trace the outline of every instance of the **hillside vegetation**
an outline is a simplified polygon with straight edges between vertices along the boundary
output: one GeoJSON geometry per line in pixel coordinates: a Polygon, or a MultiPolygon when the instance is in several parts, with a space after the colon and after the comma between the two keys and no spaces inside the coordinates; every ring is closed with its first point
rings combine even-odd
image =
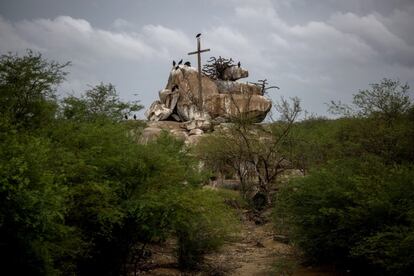
{"type": "Polygon", "coordinates": [[[274,216],[276,228],[280,231],[289,234],[293,240],[306,254],[310,262],[316,263],[335,264],[338,268],[351,271],[358,275],[410,275],[414,269],[414,163],[414,107],[407,94],[408,86],[402,85],[397,81],[385,79],[379,84],[371,85],[370,89],[360,91],[354,95],[354,102],[348,106],[334,104],[332,108],[341,113],[342,119],[330,120],[314,118],[296,124],[293,133],[294,146],[297,166],[305,172],[306,177],[294,179],[291,183],[282,186],[276,197],[274,216]]]}
{"type": "MultiPolygon", "coordinates": [[[[409,275],[414,269],[414,106],[408,95],[409,86],[387,78],[354,95],[354,101],[348,105],[333,102],[329,109],[340,116],[336,119],[312,117],[298,122],[301,111],[299,99],[281,100],[275,107],[281,119],[268,124],[255,124],[241,116],[205,135],[196,146],[189,147],[166,132],[147,144],[137,143],[145,123],[124,118],[143,108],[138,102],[125,102],[120,99],[113,85],[102,83],[92,87],[79,96],[70,95],[58,100],[56,90],[65,77],[69,65],[46,60],[39,54],[29,51],[23,56],[8,54],[0,56],[0,273],[7,275],[120,275],[135,274],[148,256],[150,245],[173,244],[178,268],[193,271],[200,268],[205,255],[216,251],[226,242],[228,248],[238,248],[230,245],[238,228],[257,230],[254,225],[265,223],[271,208],[275,231],[283,236],[304,255],[305,264],[333,264],[337,271],[348,271],[356,275],[409,275]],[[210,180],[218,183],[227,178],[236,179],[240,197],[229,191],[203,188],[210,180]],[[249,228],[239,226],[240,218],[249,219],[249,228]]],[[[273,240],[270,231],[266,230],[266,240],[273,240]]],[[[266,259],[271,255],[271,249],[266,248],[266,259]]]]}
{"type": "Polygon", "coordinates": [[[157,140],[146,145],[136,144],[136,137],[131,133],[139,133],[140,124],[136,122],[122,123],[124,115],[142,108],[138,103],[121,102],[112,84],[100,84],[92,88],[79,97],[71,96],[57,101],[56,88],[64,78],[67,65],[48,61],[29,51],[25,56],[3,55],[0,59],[0,248],[1,275],[118,275],[126,273],[130,266],[138,263],[148,243],[161,242],[171,237],[178,240],[177,256],[181,267],[195,267],[205,253],[217,248],[232,231],[234,219],[232,213],[215,192],[200,189],[205,177],[198,169],[197,161],[188,154],[184,144],[165,134],[157,140]]]}

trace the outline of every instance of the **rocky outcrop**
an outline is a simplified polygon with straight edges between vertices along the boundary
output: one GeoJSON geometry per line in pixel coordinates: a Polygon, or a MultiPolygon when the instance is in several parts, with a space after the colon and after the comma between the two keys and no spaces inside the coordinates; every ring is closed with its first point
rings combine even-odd
{"type": "Polygon", "coordinates": [[[260,95],[255,95],[233,94],[229,95],[225,94],[218,94],[211,98],[206,101],[205,107],[208,111],[212,118],[217,119],[217,117],[225,119],[220,122],[227,122],[233,117],[239,117],[243,115],[245,119],[249,119],[253,122],[260,122],[264,120],[268,112],[271,108],[271,101],[260,95]]]}
{"type": "MultiPolygon", "coordinates": [[[[165,89],[171,90],[176,86],[179,96],[176,108],[176,113],[179,117],[180,121],[203,120],[209,120],[210,118],[209,114],[204,111],[206,110],[199,110],[198,106],[199,100],[200,102],[198,91],[198,73],[194,68],[184,65],[172,70],[167,84],[165,89]]],[[[203,99],[209,98],[218,94],[218,90],[214,81],[207,77],[203,76],[202,79],[202,87],[203,99]]]]}
{"type": "Polygon", "coordinates": [[[232,81],[219,80],[215,80],[219,94],[236,94],[257,95],[262,95],[261,87],[257,85],[248,83],[244,83],[232,81]]]}
{"type": "MultiPolygon", "coordinates": [[[[257,122],[263,121],[271,107],[271,102],[261,95],[261,87],[256,85],[225,80],[213,80],[206,76],[202,75],[202,93],[203,109],[199,111],[199,107],[198,80],[198,72],[193,68],[185,65],[172,69],[166,88],[159,92],[160,100],[154,102],[146,113],[147,118],[151,121],[168,120],[184,121],[201,120],[209,121],[218,117],[224,118],[228,121],[234,116],[246,115],[257,122]]],[[[234,65],[230,71],[239,76],[243,76],[249,73],[245,70],[234,65]]],[[[232,76],[233,80],[237,76],[232,76]]]]}
{"type": "Polygon", "coordinates": [[[239,66],[235,66],[235,65],[229,67],[224,70],[222,78],[224,80],[235,81],[239,79],[248,77],[248,71],[244,69],[239,66]]]}
{"type": "Polygon", "coordinates": [[[174,121],[150,121],[140,137],[140,142],[145,144],[155,139],[160,136],[163,131],[168,132],[176,138],[183,141],[187,144],[192,144],[197,142],[200,138],[204,132],[203,130],[192,126],[187,125],[186,123],[174,121]]]}
{"type": "Polygon", "coordinates": [[[164,104],[163,104],[158,100],[151,104],[150,108],[145,112],[145,116],[147,117],[149,121],[161,121],[166,120],[169,118],[173,111],[174,110],[169,108],[164,104]]]}
{"type": "MultiPolygon", "coordinates": [[[[171,133],[175,132],[175,135],[185,139],[189,137],[202,135],[203,132],[209,131],[213,128],[213,124],[228,122],[234,117],[242,116],[256,122],[262,122],[271,108],[271,101],[263,96],[261,87],[255,84],[238,82],[236,80],[247,77],[249,72],[239,66],[229,66],[223,73],[222,79],[213,79],[203,74],[201,79],[202,85],[202,100],[199,96],[199,90],[198,73],[196,69],[187,65],[180,65],[171,69],[166,87],[159,92],[159,99],[152,104],[145,114],[150,122],[167,121],[184,122],[179,126],[169,130],[171,133]]],[[[150,123],[149,130],[143,133],[148,136],[155,135],[161,133],[155,129],[164,129],[165,125],[160,125],[154,128],[150,123]]],[[[191,140],[196,142],[197,138],[191,138],[191,140]]]]}

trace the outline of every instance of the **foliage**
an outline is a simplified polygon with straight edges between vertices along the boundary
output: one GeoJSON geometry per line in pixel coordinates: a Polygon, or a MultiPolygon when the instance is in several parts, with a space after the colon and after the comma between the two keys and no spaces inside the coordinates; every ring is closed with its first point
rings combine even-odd
{"type": "Polygon", "coordinates": [[[57,273],[57,266],[69,270],[74,268],[70,261],[80,251],[79,247],[81,244],[74,228],[64,224],[64,218],[67,213],[66,198],[69,193],[68,189],[62,185],[62,176],[51,167],[54,156],[53,148],[48,140],[41,137],[35,137],[22,133],[18,133],[14,130],[2,128],[0,142],[0,246],[2,271],[17,274],[43,275],[57,273]]]}
{"type": "Polygon", "coordinates": [[[79,121],[80,120],[95,120],[104,118],[108,118],[117,121],[121,121],[124,117],[129,115],[133,112],[141,110],[144,107],[136,102],[131,103],[127,102],[124,102],[120,100],[114,85],[101,83],[89,89],[81,98],[70,96],[63,100],[63,114],[65,118],[79,121]]]}
{"type": "Polygon", "coordinates": [[[376,116],[388,121],[392,120],[407,112],[411,105],[409,97],[407,93],[409,89],[408,84],[401,85],[400,81],[384,78],[381,83],[375,84],[371,84],[371,89],[361,90],[353,96],[353,102],[351,106],[339,103],[331,102],[330,109],[334,114],[347,115],[355,115],[365,117],[376,116]]]}
{"type": "Polygon", "coordinates": [[[4,54],[0,56],[0,116],[7,118],[11,124],[18,125],[28,128],[34,129],[44,125],[51,121],[57,108],[55,98],[55,92],[57,85],[61,83],[67,73],[63,70],[69,63],[62,64],[55,62],[50,62],[42,58],[41,54],[36,54],[28,50],[25,56],[21,57],[14,54],[4,54]]]}
{"type": "Polygon", "coordinates": [[[413,168],[404,166],[389,168],[376,160],[370,159],[362,161],[353,159],[334,162],[304,178],[295,180],[292,184],[285,187],[279,194],[276,206],[279,218],[289,222],[292,238],[314,261],[323,262],[333,262],[337,264],[353,266],[360,265],[359,269],[364,269],[363,264],[367,264],[379,274],[384,273],[392,275],[406,275],[414,266],[412,253],[414,246],[412,234],[414,230],[414,203],[412,199],[414,195],[413,168]]]}
{"type": "Polygon", "coordinates": [[[184,196],[177,207],[179,211],[177,215],[177,220],[173,223],[178,239],[178,258],[179,264],[183,267],[195,267],[201,262],[203,254],[215,250],[221,246],[230,236],[236,232],[236,221],[230,209],[220,199],[215,192],[206,190],[192,191],[187,190],[187,200],[184,196]]]}
{"type": "Polygon", "coordinates": [[[248,165],[246,159],[242,158],[245,154],[244,149],[240,146],[241,142],[234,143],[238,136],[233,136],[230,132],[222,131],[217,131],[211,135],[206,135],[201,138],[201,142],[197,144],[194,150],[195,155],[203,161],[204,166],[213,172],[219,174],[222,178],[226,175],[232,175],[236,174],[238,176],[241,183],[241,192],[244,197],[250,192],[248,182],[248,177],[246,169],[248,165]]]}
{"type": "MultiPolygon", "coordinates": [[[[68,122],[68,129],[61,129],[62,133],[56,133],[58,141],[64,141],[70,152],[76,152],[77,156],[67,175],[67,180],[71,187],[73,200],[67,221],[81,229],[83,239],[89,242],[87,254],[80,256],[79,268],[81,273],[88,274],[98,272],[116,274],[127,268],[123,267],[129,259],[136,257],[131,255],[136,244],[141,243],[145,244],[162,240],[174,233],[174,216],[180,216],[179,210],[188,212],[187,207],[194,210],[203,205],[203,198],[199,198],[190,205],[174,208],[177,201],[181,203],[192,199],[199,189],[198,184],[203,179],[196,170],[194,160],[186,154],[183,143],[163,134],[158,140],[146,145],[137,145],[125,134],[125,130],[120,124],[84,122],[84,124],[68,122]],[[193,187],[193,193],[185,192],[193,187]]],[[[191,213],[181,220],[190,223],[201,218],[198,213],[194,218],[191,213]]],[[[210,211],[215,206],[207,206],[210,211]]],[[[210,217],[212,221],[219,217],[210,217]]],[[[186,241],[191,244],[197,241],[186,241]]]]}
{"type": "Polygon", "coordinates": [[[345,119],[331,120],[320,118],[318,119],[310,119],[297,122],[292,128],[290,137],[291,149],[290,161],[291,161],[293,167],[299,169],[302,173],[306,175],[310,169],[323,165],[329,160],[340,155],[340,147],[336,138],[343,124],[345,119]]]}
{"type": "Polygon", "coordinates": [[[202,139],[196,151],[200,159],[204,161],[206,166],[213,171],[220,171],[221,175],[225,171],[230,171],[239,178],[243,197],[247,198],[251,197],[252,193],[258,192],[264,195],[266,204],[271,203],[271,194],[275,187],[275,183],[277,178],[288,166],[290,154],[290,132],[294,122],[301,110],[298,98],[294,98],[290,102],[282,98],[282,99],[275,107],[281,116],[280,121],[267,125],[253,124],[250,119],[242,115],[234,117],[230,126],[224,129],[202,139]]]}
{"type": "Polygon", "coordinates": [[[113,86],[101,84],[87,91],[85,95],[78,98],[70,95],[60,103],[54,93],[56,86],[64,77],[63,66],[43,59],[29,51],[25,57],[10,55],[2,56],[0,67],[1,80],[0,123],[0,248],[2,272],[12,275],[54,275],[58,274],[79,275],[114,275],[127,274],[129,264],[141,256],[140,246],[155,241],[162,241],[168,237],[178,237],[182,254],[180,259],[183,265],[199,261],[204,252],[217,248],[229,232],[228,226],[232,216],[224,204],[222,198],[200,188],[200,183],[205,180],[205,175],[199,171],[197,160],[189,154],[184,144],[165,134],[157,140],[146,145],[136,143],[137,138],[132,135],[139,126],[119,122],[124,114],[141,107],[120,100],[113,86]],[[55,108],[48,109],[49,104],[55,108]]]}
{"type": "Polygon", "coordinates": [[[296,167],[307,173],[310,168],[320,166],[330,160],[345,158],[355,158],[361,156],[371,155],[379,157],[387,164],[397,164],[413,162],[414,158],[414,143],[412,143],[414,135],[414,118],[412,114],[413,106],[411,102],[407,101],[406,92],[407,85],[402,86],[405,92],[397,91],[397,81],[384,80],[381,84],[372,85],[376,92],[380,87],[387,92],[382,101],[375,96],[371,99],[367,98],[367,93],[356,94],[355,98],[364,98],[366,103],[372,103],[381,102],[390,104],[388,93],[392,93],[401,102],[406,102],[404,106],[394,110],[392,115],[388,109],[383,111],[375,109],[376,105],[366,109],[363,113],[356,113],[352,116],[347,116],[335,120],[319,119],[313,119],[305,120],[295,124],[292,130],[292,160],[296,167]],[[387,85],[387,90],[383,87],[387,85]],[[372,110],[371,114],[367,110],[372,110]]]}
{"type": "Polygon", "coordinates": [[[169,233],[173,233],[177,238],[178,244],[177,253],[179,265],[184,268],[196,268],[201,262],[204,254],[218,248],[227,239],[236,232],[236,220],[231,210],[224,204],[222,199],[213,191],[194,188],[188,187],[171,188],[155,193],[148,193],[139,200],[135,202],[134,216],[140,221],[140,225],[144,227],[141,231],[146,232],[148,236],[151,240],[164,240],[169,233]]]}
{"type": "Polygon", "coordinates": [[[299,264],[297,259],[293,256],[278,256],[277,260],[273,263],[271,271],[270,271],[272,275],[290,276],[296,274],[294,273],[298,268],[299,264]]]}
{"type": "Polygon", "coordinates": [[[360,156],[373,155],[383,159],[388,164],[413,162],[414,158],[414,143],[412,143],[412,137],[414,137],[414,120],[410,119],[407,115],[403,115],[391,124],[371,118],[343,118],[335,120],[309,120],[300,122],[294,125],[291,134],[291,159],[295,168],[300,169],[304,174],[308,173],[310,169],[320,167],[330,160],[334,160],[344,158],[356,158],[360,156]]]}
{"type": "Polygon", "coordinates": [[[248,206],[246,200],[242,197],[238,191],[233,190],[225,188],[217,188],[216,192],[218,196],[222,198],[226,204],[238,208],[246,209],[248,206]]]}
{"type": "Polygon", "coordinates": [[[275,208],[275,224],[279,231],[289,233],[294,242],[302,248],[311,261],[333,263],[343,267],[354,268],[361,274],[368,271],[377,275],[407,275],[413,270],[414,226],[413,222],[414,206],[413,196],[414,122],[412,115],[412,104],[406,96],[408,85],[399,86],[399,82],[385,79],[381,83],[372,85],[372,90],[365,90],[354,96],[354,112],[336,120],[309,120],[296,124],[292,132],[295,140],[294,156],[302,158],[296,165],[306,169],[309,175],[295,180],[283,187],[277,197],[275,208]]]}

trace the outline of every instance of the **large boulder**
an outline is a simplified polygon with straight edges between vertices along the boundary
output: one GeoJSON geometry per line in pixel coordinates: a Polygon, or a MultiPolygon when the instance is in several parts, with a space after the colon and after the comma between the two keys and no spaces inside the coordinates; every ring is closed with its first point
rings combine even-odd
{"type": "Polygon", "coordinates": [[[170,118],[174,119],[178,121],[180,120],[179,116],[175,116],[178,114],[173,114],[177,104],[179,97],[180,97],[179,92],[175,91],[171,91],[170,89],[164,89],[159,92],[159,96],[160,100],[158,100],[152,103],[149,109],[145,112],[145,116],[151,121],[162,121],[166,120],[170,118]]]}
{"type": "Polygon", "coordinates": [[[179,96],[179,92],[175,91],[174,92],[168,89],[164,89],[159,92],[159,94],[160,102],[164,104],[168,108],[173,110],[176,107],[179,96]]]}
{"type": "Polygon", "coordinates": [[[149,109],[145,112],[145,116],[147,117],[149,121],[161,121],[166,120],[169,118],[173,111],[173,109],[168,108],[166,105],[157,100],[152,103],[149,109]]]}
{"type": "Polygon", "coordinates": [[[232,118],[237,117],[244,116],[244,118],[252,120],[254,122],[260,122],[264,120],[267,114],[270,110],[272,106],[272,102],[268,99],[260,95],[249,95],[247,96],[243,94],[219,94],[209,99],[206,103],[205,106],[212,118],[225,118],[225,121],[228,121],[232,118]]]}
{"type": "MultiPolygon", "coordinates": [[[[198,77],[198,72],[192,67],[184,65],[172,70],[167,84],[166,89],[171,90],[174,86],[178,86],[179,98],[176,107],[176,112],[182,121],[186,121],[204,119],[210,119],[205,117],[209,117],[203,110],[199,110],[199,106],[198,77]]],[[[203,100],[219,93],[216,85],[213,80],[203,75],[202,80],[202,86],[203,100]]]]}
{"type": "Polygon", "coordinates": [[[212,129],[212,126],[210,120],[193,120],[191,121],[190,121],[183,123],[185,127],[188,131],[190,131],[194,129],[199,129],[204,131],[208,131],[212,129]]]}
{"type": "Polygon", "coordinates": [[[154,140],[161,135],[162,132],[165,131],[169,133],[178,139],[185,141],[187,140],[189,135],[188,131],[183,123],[175,121],[149,121],[141,136],[140,143],[147,143],[150,141],[154,140]]]}
{"type": "Polygon", "coordinates": [[[237,80],[248,76],[248,71],[238,66],[231,66],[225,69],[222,79],[217,80],[209,77],[203,74],[201,78],[202,86],[202,99],[200,99],[199,90],[198,72],[195,68],[185,65],[180,65],[171,69],[166,87],[159,92],[159,99],[152,104],[145,114],[149,121],[149,126],[144,130],[143,137],[143,142],[147,142],[152,139],[159,136],[163,130],[167,131],[176,137],[184,140],[189,144],[193,144],[200,140],[201,135],[205,132],[211,131],[215,124],[230,122],[232,118],[240,116],[250,119],[254,122],[260,122],[264,120],[272,105],[270,100],[263,96],[261,87],[255,84],[236,82],[237,80]]]}
{"type": "Polygon", "coordinates": [[[187,130],[189,131],[194,128],[202,129],[204,131],[208,131],[211,127],[211,122],[218,123],[228,122],[233,117],[242,115],[253,120],[255,122],[261,122],[266,116],[272,106],[271,101],[263,96],[261,87],[256,84],[237,82],[235,80],[248,76],[248,71],[238,66],[232,66],[227,68],[223,74],[223,79],[215,80],[208,77],[203,74],[201,78],[202,86],[202,109],[200,109],[200,100],[199,90],[198,73],[196,69],[190,66],[184,65],[180,65],[171,69],[166,87],[158,93],[160,100],[154,102],[145,114],[150,121],[156,121],[173,120],[187,122],[187,130]]]}
{"type": "Polygon", "coordinates": [[[257,85],[249,83],[244,83],[232,81],[219,80],[215,80],[216,86],[217,84],[218,92],[221,94],[246,94],[246,96],[254,94],[255,95],[262,95],[261,87],[257,85]]]}
{"type": "MultiPolygon", "coordinates": [[[[257,122],[263,121],[271,107],[271,101],[261,95],[261,87],[257,85],[226,80],[214,80],[202,74],[202,86],[203,110],[199,111],[198,76],[198,72],[193,67],[182,65],[172,70],[165,90],[170,91],[177,85],[179,96],[176,103],[176,112],[182,121],[202,120],[203,121],[213,119],[217,117],[223,118],[227,121],[232,117],[242,115],[246,115],[257,122]]],[[[228,78],[233,79],[248,75],[248,71],[236,66],[228,67],[228,78]]],[[[160,92],[160,96],[164,94],[160,92]]]]}
{"type": "Polygon", "coordinates": [[[248,77],[249,74],[247,70],[244,69],[239,66],[234,66],[236,65],[228,67],[224,71],[222,77],[223,80],[235,81],[239,79],[248,77]]]}

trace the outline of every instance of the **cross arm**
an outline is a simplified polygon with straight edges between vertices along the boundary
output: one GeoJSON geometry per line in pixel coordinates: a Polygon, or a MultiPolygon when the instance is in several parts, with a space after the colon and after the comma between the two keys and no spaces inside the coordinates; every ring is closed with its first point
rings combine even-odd
{"type": "Polygon", "coordinates": [[[207,52],[211,50],[209,49],[203,49],[205,50],[196,51],[188,53],[188,55],[193,55],[198,53],[207,52]]]}

